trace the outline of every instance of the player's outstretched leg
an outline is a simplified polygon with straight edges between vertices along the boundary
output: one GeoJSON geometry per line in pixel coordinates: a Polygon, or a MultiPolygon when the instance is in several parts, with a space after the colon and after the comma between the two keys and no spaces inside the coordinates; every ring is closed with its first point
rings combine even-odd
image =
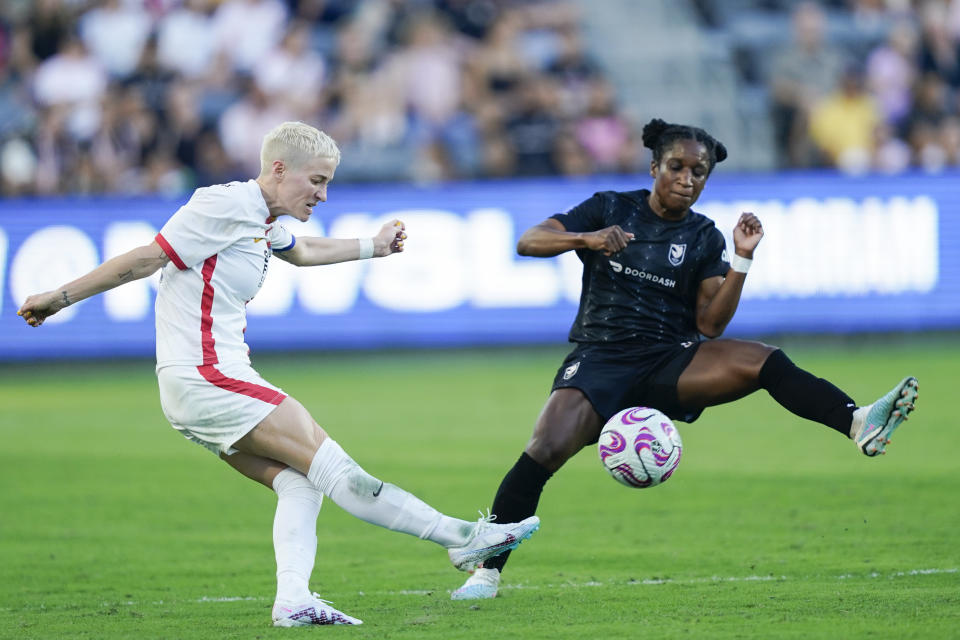
{"type": "Polygon", "coordinates": [[[457,569],[465,571],[472,570],[485,560],[516,548],[522,541],[529,538],[540,527],[540,519],[536,516],[531,516],[519,522],[498,525],[491,522],[497,517],[488,515],[480,518],[475,528],[467,542],[461,546],[450,548],[448,554],[451,561],[457,569]]]}
{"type": "Polygon", "coordinates": [[[307,475],[312,483],[339,506],[351,514],[367,522],[434,542],[448,549],[450,559],[458,569],[469,570],[484,560],[514,548],[522,541],[530,537],[539,527],[539,519],[535,516],[516,523],[495,524],[492,517],[481,517],[479,522],[474,523],[446,516],[407,491],[373,477],[359,466],[333,439],[327,438],[318,449],[307,475]]]}
{"type": "Polygon", "coordinates": [[[278,627],[310,626],[319,625],[361,625],[362,621],[343,613],[332,607],[330,603],[319,598],[318,594],[315,593],[296,604],[275,603],[272,612],[273,626],[278,627]]]}
{"type": "Polygon", "coordinates": [[[885,446],[889,444],[893,433],[914,409],[918,394],[918,380],[913,377],[906,377],[894,388],[871,405],[859,408],[855,411],[851,432],[851,437],[866,456],[874,456],[885,453],[885,446]]]}

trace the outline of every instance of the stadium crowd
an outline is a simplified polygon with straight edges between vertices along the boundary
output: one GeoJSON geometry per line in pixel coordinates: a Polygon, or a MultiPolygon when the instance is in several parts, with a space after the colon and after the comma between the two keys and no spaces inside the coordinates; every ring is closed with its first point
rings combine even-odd
{"type": "MultiPolygon", "coordinates": [[[[778,157],[787,168],[833,166],[851,173],[874,171],[894,174],[914,167],[936,172],[947,166],[960,166],[960,0],[857,0],[811,1],[769,0],[772,9],[785,9],[793,38],[769,55],[770,42],[761,42],[759,47],[741,47],[742,76],[762,84],[768,97],[778,157]]],[[[723,17],[703,10],[704,20],[722,28],[723,17]]],[[[780,39],[787,28],[779,28],[780,39]]]]}
{"type": "MultiPolygon", "coordinates": [[[[263,134],[280,121],[300,120],[320,126],[340,142],[344,155],[337,181],[405,180],[420,182],[462,178],[641,171],[649,159],[638,142],[637,126],[618,104],[613,82],[587,51],[577,6],[568,0],[6,0],[0,4],[0,192],[4,195],[84,193],[176,193],[257,173],[257,149],[263,134]]],[[[793,38],[776,56],[765,50],[745,50],[744,82],[760,82],[769,101],[776,142],[787,167],[837,166],[852,171],[899,171],[914,167],[935,170],[960,162],[960,0],[843,0],[812,2],[767,0],[762,10],[792,12],[793,38]],[[841,11],[852,17],[862,37],[841,41],[826,37],[828,16],[841,11]]],[[[720,2],[695,2],[706,28],[725,28],[720,2]]]]}
{"type": "Polygon", "coordinates": [[[176,192],[258,173],[258,149],[263,135],[280,121],[299,120],[319,125],[337,140],[345,154],[337,181],[390,180],[429,181],[461,177],[567,174],[637,169],[639,154],[633,127],[618,111],[611,84],[585,52],[574,7],[563,2],[486,0],[134,0],[3,2],[0,36],[0,169],[4,194],[176,192]]]}

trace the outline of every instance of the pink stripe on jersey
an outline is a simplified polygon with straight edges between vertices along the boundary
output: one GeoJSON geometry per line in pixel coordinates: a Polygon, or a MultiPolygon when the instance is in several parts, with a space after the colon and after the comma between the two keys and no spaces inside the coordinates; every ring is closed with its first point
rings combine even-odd
{"type": "Polygon", "coordinates": [[[252,383],[228,377],[224,375],[212,365],[197,366],[199,373],[210,383],[220,388],[233,392],[264,401],[269,404],[278,405],[286,398],[285,394],[273,389],[252,383]]]}
{"type": "Polygon", "coordinates": [[[155,236],[155,240],[160,246],[174,264],[179,270],[186,270],[188,268],[176,252],[164,237],[159,233],[155,236]]]}
{"type": "Polygon", "coordinates": [[[217,254],[205,259],[202,271],[203,285],[201,300],[201,342],[204,365],[216,364],[218,360],[215,348],[215,341],[212,330],[213,321],[212,314],[212,309],[214,297],[214,289],[211,282],[217,261],[217,254]]]}

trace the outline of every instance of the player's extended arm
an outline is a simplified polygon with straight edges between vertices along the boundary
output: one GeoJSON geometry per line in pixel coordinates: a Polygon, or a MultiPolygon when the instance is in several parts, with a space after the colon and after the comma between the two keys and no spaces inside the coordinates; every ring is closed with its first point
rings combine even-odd
{"type": "Polygon", "coordinates": [[[28,324],[35,327],[40,326],[46,318],[79,301],[131,281],[150,276],[170,261],[167,255],[157,242],[153,241],[148,245],[141,246],[107,261],[85,275],[54,290],[29,296],[17,312],[28,324]]]}
{"type": "MultiPolygon", "coordinates": [[[[698,293],[696,319],[698,331],[707,337],[715,338],[721,335],[737,310],[746,276],[746,272],[741,272],[730,268],[725,277],[718,276],[706,279],[701,283],[698,293]]],[[[736,255],[752,261],[754,250],[764,235],[759,219],[751,213],[743,213],[734,230],[733,236],[736,255]]]]}
{"type": "Polygon", "coordinates": [[[407,237],[404,223],[398,220],[394,220],[383,225],[377,235],[370,239],[345,239],[318,237],[306,237],[298,238],[294,246],[289,251],[275,251],[274,256],[298,266],[310,266],[330,264],[375,257],[382,257],[403,251],[404,241],[407,237]]]}
{"type": "Polygon", "coordinates": [[[532,227],[522,234],[517,244],[517,253],[524,256],[541,257],[552,257],[570,250],[586,249],[601,251],[606,255],[611,255],[624,249],[633,235],[624,231],[617,225],[591,232],[568,232],[560,221],[550,218],[532,227]]]}

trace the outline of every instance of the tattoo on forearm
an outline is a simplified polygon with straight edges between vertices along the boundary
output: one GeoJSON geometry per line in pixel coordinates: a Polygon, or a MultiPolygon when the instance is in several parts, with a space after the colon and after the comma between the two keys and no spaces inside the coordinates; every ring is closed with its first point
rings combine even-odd
{"type": "Polygon", "coordinates": [[[61,293],[63,302],[65,307],[71,305],[72,303],[66,291],[67,290],[62,290],[61,293]]]}
{"type": "Polygon", "coordinates": [[[118,274],[118,277],[121,283],[124,283],[133,279],[133,270],[128,270],[128,271],[118,274]]]}

